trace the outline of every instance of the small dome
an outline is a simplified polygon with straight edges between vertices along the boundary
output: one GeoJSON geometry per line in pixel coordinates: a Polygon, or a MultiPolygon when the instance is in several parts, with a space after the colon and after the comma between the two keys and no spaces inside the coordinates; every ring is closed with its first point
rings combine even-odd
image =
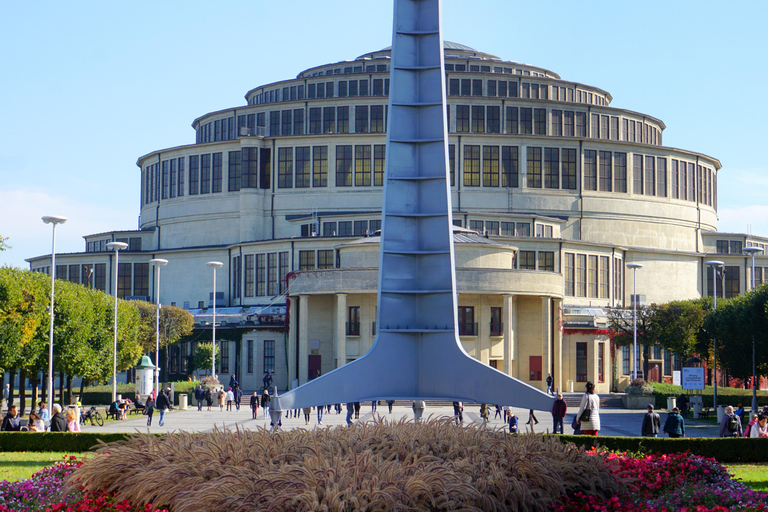
{"type": "Polygon", "coordinates": [[[141,359],[139,363],[135,368],[138,370],[143,369],[152,369],[156,368],[149,356],[145,355],[141,359]]]}

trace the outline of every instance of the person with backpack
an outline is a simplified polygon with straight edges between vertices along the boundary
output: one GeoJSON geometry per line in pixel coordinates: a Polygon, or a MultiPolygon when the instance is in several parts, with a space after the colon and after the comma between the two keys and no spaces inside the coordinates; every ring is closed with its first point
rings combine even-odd
{"type": "Polygon", "coordinates": [[[735,414],[733,406],[727,406],[725,412],[721,421],[719,433],[720,437],[739,437],[743,436],[741,421],[740,417],[735,414]]]}
{"type": "Polygon", "coordinates": [[[663,432],[669,435],[670,438],[676,438],[685,437],[685,425],[684,420],[679,413],[679,410],[676,406],[668,416],[663,427],[663,432]]]}

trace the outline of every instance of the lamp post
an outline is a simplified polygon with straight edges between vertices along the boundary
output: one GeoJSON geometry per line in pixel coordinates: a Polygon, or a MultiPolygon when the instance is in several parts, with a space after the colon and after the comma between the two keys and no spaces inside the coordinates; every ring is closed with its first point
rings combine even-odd
{"type": "Polygon", "coordinates": [[[118,292],[119,254],[119,250],[127,248],[128,244],[121,242],[108,242],[105,247],[115,250],[114,283],[114,330],[113,359],[112,399],[112,402],[115,402],[117,397],[116,388],[117,358],[117,324],[118,302],[118,292]]]}
{"type": "Polygon", "coordinates": [[[634,326],[633,339],[633,380],[637,378],[638,364],[639,355],[637,351],[637,305],[636,282],[636,270],[643,267],[643,265],[638,263],[630,263],[625,266],[633,270],[633,322],[634,326]]]}
{"type": "MultiPolygon", "coordinates": [[[[713,289],[714,293],[714,312],[716,312],[717,306],[717,281],[718,277],[717,272],[719,268],[724,266],[724,262],[716,260],[708,261],[704,264],[713,268],[713,281],[714,285],[713,289]]],[[[714,386],[713,403],[715,412],[717,415],[717,364],[716,339],[717,338],[713,337],[713,367],[714,365],[713,378],[714,386]]]]}
{"type": "Polygon", "coordinates": [[[51,265],[51,287],[50,310],[49,352],[47,385],[48,395],[48,408],[49,418],[52,418],[52,409],[54,397],[53,388],[53,359],[54,319],[55,275],[56,270],[55,261],[55,233],[56,225],[65,223],[67,218],[59,216],[45,216],[41,218],[45,224],[52,224],[52,242],[51,265]]]}
{"type": "MultiPolygon", "coordinates": [[[[756,384],[756,361],[755,338],[754,331],[752,337],[752,401],[751,408],[753,415],[757,409],[756,384]]],[[[742,252],[746,255],[750,255],[752,267],[751,274],[751,290],[755,290],[755,254],[764,252],[762,248],[751,246],[753,247],[745,247],[742,252]]]]}
{"type": "Polygon", "coordinates": [[[212,339],[212,377],[216,378],[215,369],[216,336],[216,281],[217,269],[223,266],[223,263],[216,261],[211,261],[205,264],[213,269],[213,319],[212,326],[213,324],[212,339]]]}
{"type": "Polygon", "coordinates": [[[160,302],[160,271],[161,267],[167,265],[168,260],[157,258],[150,260],[150,263],[154,265],[156,269],[156,289],[155,293],[156,309],[156,349],[155,374],[155,396],[159,395],[159,348],[160,332],[159,328],[160,310],[161,307],[160,302]]]}

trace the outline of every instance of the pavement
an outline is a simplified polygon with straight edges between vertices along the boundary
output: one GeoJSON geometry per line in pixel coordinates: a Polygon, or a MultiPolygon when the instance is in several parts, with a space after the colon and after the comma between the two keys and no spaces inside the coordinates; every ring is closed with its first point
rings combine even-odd
{"type": "MultiPolygon", "coordinates": [[[[147,416],[131,414],[127,420],[109,422],[102,426],[81,425],[82,432],[143,432],[162,433],[178,431],[195,432],[211,432],[214,428],[247,429],[270,428],[270,422],[262,407],[258,411],[258,419],[252,419],[251,411],[244,400],[240,410],[222,411],[215,405],[210,412],[205,405],[200,412],[195,404],[184,411],[176,408],[166,414],[164,427],[159,427],[159,412],[155,411],[152,426],[147,427],[147,416]]],[[[600,413],[601,427],[599,435],[608,436],[639,436],[645,410],[629,410],[621,408],[601,408],[600,413]]],[[[316,409],[311,412],[308,426],[305,422],[303,414],[299,410],[299,417],[287,417],[287,411],[283,412],[282,430],[298,428],[312,429],[340,426],[346,426],[346,409],[339,414],[333,409],[323,415],[322,424],[318,424],[316,409]]],[[[374,417],[394,421],[404,418],[413,419],[413,412],[408,402],[396,402],[390,415],[386,403],[382,401],[376,412],[372,411],[370,401],[362,404],[359,419],[354,423],[374,421],[374,417]]],[[[552,414],[539,411],[535,414],[539,423],[532,426],[527,425],[529,410],[512,407],[512,411],[518,416],[521,431],[543,433],[552,431],[552,414]]],[[[705,421],[686,419],[685,423],[686,437],[718,437],[719,431],[717,424],[705,421]]],[[[423,418],[453,417],[452,405],[444,402],[436,403],[427,402],[423,418]]],[[[483,424],[478,404],[464,404],[464,424],[483,424]]],[[[488,428],[497,429],[506,427],[501,418],[494,418],[495,409],[490,405],[488,428]]],[[[565,434],[573,434],[570,424],[577,409],[569,407],[565,420],[565,434]]],[[[657,410],[661,417],[662,427],[666,418],[666,410],[657,410]]]]}

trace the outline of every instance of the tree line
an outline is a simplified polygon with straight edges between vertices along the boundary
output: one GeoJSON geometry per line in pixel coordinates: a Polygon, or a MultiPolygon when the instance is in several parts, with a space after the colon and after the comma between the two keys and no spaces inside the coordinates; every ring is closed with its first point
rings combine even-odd
{"type": "MultiPolygon", "coordinates": [[[[717,365],[720,370],[747,383],[752,377],[752,342],[754,337],[756,349],[756,365],[757,375],[768,375],[768,283],[744,294],[730,299],[718,299],[716,312],[713,297],[707,297],[637,307],[637,342],[647,350],[656,344],[679,355],[685,360],[695,356],[707,362],[707,367],[712,369],[714,361],[714,340],[717,340],[717,365]]],[[[609,314],[610,329],[614,332],[613,341],[618,346],[632,345],[634,329],[632,309],[612,310],[609,314]]]]}
{"type": "MultiPolygon", "coordinates": [[[[114,297],[103,292],[70,282],[57,279],[55,285],[54,314],[54,372],[60,377],[58,387],[62,396],[65,389],[68,398],[72,392],[72,378],[83,377],[81,392],[86,382],[111,382],[113,368],[114,322],[115,316],[114,297]]],[[[50,275],[5,266],[0,269],[0,372],[9,376],[3,380],[12,384],[16,375],[20,378],[19,404],[22,412],[26,406],[25,385],[27,379],[31,381],[33,401],[37,400],[39,390],[47,378],[49,349],[50,307],[50,275]],[[42,372],[43,382],[36,381],[42,372]]],[[[155,351],[156,327],[156,305],[147,302],[118,300],[117,315],[117,372],[124,371],[136,365],[143,354],[155,351]]],[[[163,305],[160,315],[160,347],[164,348],[191,333],[194,325],[192,315],[184,309],[163,305]]]]}

